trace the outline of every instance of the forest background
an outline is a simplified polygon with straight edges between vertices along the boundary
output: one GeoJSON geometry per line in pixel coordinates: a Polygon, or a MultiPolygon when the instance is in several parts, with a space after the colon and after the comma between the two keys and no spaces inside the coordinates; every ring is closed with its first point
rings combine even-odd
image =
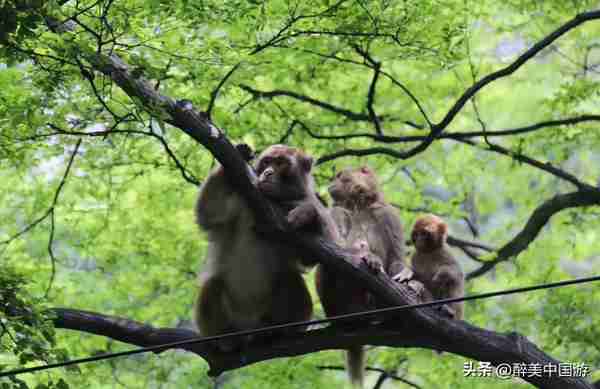
{"type": "MultiPolygon", "coordinates": [[[[471,294],[600,274],[600,96],[600,14],[597,1],[554,1],[378,0],[170,1],[106,0],[56,1],[0,0],[0,355],[0,370],[128,349],[133,346],[107,337],[52,328],[57,306],[124,317],[158,327],[191,328],[191,311],[207,241],[194,224],[193,206],[198,186],[217,162],[213,153],[180,128],[165,109],[137,90],[142,80],[155,92],[179,100],[187,99],[233,142],[246,142],[259,151],[276,142],[303,148],[317,159],[315,174],[319,192],[327,199],[327,186],[336,171],[347,166],[370,165],[378,174],[387,200],[398,208],[406,232],[420,213],[431,212],[442,216],[450,223],[452,250],[469,276],[466,293],[471,294]],[[127,66],[129,79],[116,81],[109,59],[118,57],[127,66]]],[[[560,361],[588,364],[591,382],[600,380],[600,286],[592,284],[467,302],[465,321],[495,332],[517,332],[560,361]]],[[[63,387],[157,388],[214,387],[207,364],[195,354],[173,349],[157,355],[151,353],[1,380],[0,387],[63,387]]],[[[377,347],[368,352],[369,388],[512,388],[515,384],[530,385],[518,379],[464,377],[463,364],[473,359],[449,353],[439,355],[430,349],[377,347]]],[[[227,372],[215,384],[222,388],[326,388],[346,385],[341,352],[332,350],[267,361],[227,372]]],[[[315,294],[317,317],[323,314],[315,294]]],[[[305,277],[312,289],[313,272],[305,277]]]]}

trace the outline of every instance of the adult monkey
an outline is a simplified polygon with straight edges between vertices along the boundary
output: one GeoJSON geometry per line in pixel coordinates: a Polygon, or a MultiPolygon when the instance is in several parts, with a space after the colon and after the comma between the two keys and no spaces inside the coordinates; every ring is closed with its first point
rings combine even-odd
{"type": "MultiPolygon", "coordinates": [[[[391,277],[396,277],[402,280],[410,279],[412,273],[404,261],[404,243],[402,226],[396,210],[384,200],[373,171],[366,166],[354,169],[348,168],[338,172],[329,188],[329,192],[334,201],[331,213],[337,225],[342,244],[356,255],[373,271],[383,271],[391,277]]],[[[327,316],[332,316],[363,311],[374,308],[373,299],[365,288],[358,285],[354,281],[323,265],[318,265],[316,279],[317,291],[327,316]]],[[[364,350],[362,346],[347,350],[347,369],[352,383],[357,387],[362,387],[364,378],[364,350]]]]}
{"type": "MultiPolygon", "coordinates": [[[[195,305],[195,321],[200,333],[206,337],[230,332],[310,319],[312,312],[312,301],[302,275],[304,269],[317,263],[313,259],[302,257],[288,244],[258,237],[255,217],[243,198],[236,192],[228,181],[223,168],[219,166],[209,175],[201,189],[196,206],[196,222],[208,235],[207,263],[201,278],[200,290],[195,305]]],[[[315,195],[312,171],[313,159],[300,150],[283,145],[272,145],[259,156],[256,166],[256,186],[261,193],[273,201],[286,215],[288,222],[293,229],[312,234],[322,234],[326,239],[337,240],[337,232],[333,219],[315,195]]],[[[223,351],[230,351],[242,345],[239,340],[231,342],[219,341],[217,347],[223,351]]],[[[248,161],[252,153],[247,145],[239,145],[239,149],[248,161]]]]}

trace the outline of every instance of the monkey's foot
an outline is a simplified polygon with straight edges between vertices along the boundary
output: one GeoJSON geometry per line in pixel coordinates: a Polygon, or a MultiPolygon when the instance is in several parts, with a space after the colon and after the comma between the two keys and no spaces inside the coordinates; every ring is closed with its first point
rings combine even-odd
{"type": "Polygon", "coordinates": [[[420,282],[415,280],[409,280],[407,284],[409,288],[417,294],[417,296],[422,297],[425,290],[424,284],[420,282]]]}
{"type": "Polygon", "coordinates": [[[384,272],[384,268],[382,263],[379,257],[373,254],[369,253],[362,256],[361,257],[361,261],[365,263],[370,271],[375,274],[384,272]]]}

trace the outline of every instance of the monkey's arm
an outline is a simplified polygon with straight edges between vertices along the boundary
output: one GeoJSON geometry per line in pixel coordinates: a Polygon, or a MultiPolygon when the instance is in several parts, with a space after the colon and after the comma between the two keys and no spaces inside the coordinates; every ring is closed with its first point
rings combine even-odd
{"type": "Polygon", "coordinates": [[[447,291],[454,290],[462,290],[462,286],[464,282],[464,276],[461,270],[457,264],[444,264],[439,267],[435,273],[432,278],[432,283],[435,290],[443,290],[447,291]]]}
{"type": "Polygon", "coordinates": [[[345,243],[351,228],[351,219],[349,211],[339,206],[335,206],[330,209],[330,214],[334,222],[338,232],[338,238],[339,238],[337,243],[345,247],[346,245],[345,243]]]}
{"type": "Polygon", "coordinates": [[[230,221],[237,216],[244,205],[243,200],[233,189],[228,182],[223,168],[219,166],[208,176],[201,188],[195,209],[197,223],[204,229],[209,230],[222,225],[230,221]]]}
{"type": "Polygon", "coordinates": [[[386,271],[388,275],[393,276],[407,268],[404,258],[404,242],[403,231],[399,216],[395,208],[387,204],[385,206],[375,209],[374,215],[380,228],[380,233],[387,244],[385,262],[387,266],[386,271]]]}

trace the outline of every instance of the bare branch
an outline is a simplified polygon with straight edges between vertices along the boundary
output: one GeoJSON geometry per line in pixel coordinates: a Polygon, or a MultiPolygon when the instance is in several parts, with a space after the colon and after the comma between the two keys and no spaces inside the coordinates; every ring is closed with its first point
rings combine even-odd
{"type": "Polygon", "coordinates": [[[47,245],[47,249],[51,263],[51,274],[45,294],[47,296],[51,289],[56,273],[56,258],[53,249],[55,230],[55,211],[58,201],[60,195],[68,177],[76,155],[77,154],[82,140],[78,140],[71,155],[64,173],[56,190],[51,204],[44,214],[38,218],[21,230],[4,241],[0,241],[0,245],[6,245],[5,249],[16,239],[20,237],[34,228],[40,223],[50,216],[51,222],[49,236],[47,245]]]}
{"type": "Polygon", "coordinates": [[[240,66],[243,62],[239,62],[229,70],[225,76],[221,80],[215,89],[211,92],[210,96],[211,96],[206,112],[206,113],[210,119],[212,112],[216,100],[220,91],[220,90],[227,81],[240,66]]]}
{"type": "Polygon", "coordinates": [[[361,55],[368,64],[368,65],[374,72],[372,80],[369,87],[367,98],[367,109],[369,113],[369,117],[373,124],[374,125],[376,134],[379,136],[383,135],[380,122],[375,112],[374,108],[374,104],[376,88],[376,84],[380,74],[381,64],[373,59],[369,53],[357,45],[353,45],[355,51],[361,55]]]}
{"type": "Polygon", "coordinates": [[[489,252],[496,251],[493,247],[481,242],[465,240],[451,235],[449,235],[447,239],[448,244],[453,246],[460,247],[470,247],[480,249],[489,252]]]}
{"type": "MultiPolygon", "coordinates": [[[[549,173],[572,184],[578,188],[582,188],[589,185],[580,181],[578,178],[567,172],[554,166],[548,162],[541,162],[518,152],[514,152],[499,145],[488,141],[486,146],[482,149],[491,151],[500,154],[508,156],[513,159],[549,173]]],[[[465,143],[476,147],[480,147],[482,145],[460,141],[461,143],[465,143]]]]}
{"type": "MultiPolygon", "coordinates": [[[[416,389],[422,389],[422,387],[411,381],[405,378],[392,373],[384,369],[369,366],[365,367],[366,371],[376,372],[381,374],[380,378],[385,375],[386,380],[388,378],[397,381],[401,382],[407,385],[416,389]]],[[[318,366],[318,369],[323,370],[335,370],[342,371],[346,368],[342,366],[318,366]]],[[[375,385],[374,389],[378,386],[375,385]]]]}
{"type": "MultiPolygon", "coordinates": [[[[261,91],[255,89],[249,86],[240,83],[239,87],[252,95],[256,99],[270,99],[278,97],[289,97],[321,108],[341,115],[352,121],[370,121],[371,119],[369,115],[362,113],[357,113],[341,107],[339,107],[329,103],[315,99],[314,98],[291,91],[283,90],[261,91]]],[[[379,118],[380,121],[383,118],[379,118]]]]}
{"type": "Polygon", "coordinates": [[[412,152],[400,151],[394,149],[383,147],[374,147],[366,149],[345,149],[329,154],[319,157],[316,162],[316,165],[331,161],[338,158],[353,156],[365,156],[381,154],[399,159],[408,159],[414,155],[412,152]]]}
{"type": "MultiPolygon", "coordinates": [[[[381,153],[395,156],[402,159],[406,159],[416,155],[426,150],[443,132],[470,99],[481,89],[494,81],[512,74],[541,51],[567,32],[588,21],[596,19],[600,19],[600,11],[592,11],[579,14],[535,44],[512,63],[504,68],[489,74],[469,87],[458,99],[440,122],[431,126],[431,130],[427,136],[417,145],[407,150],[400,152],[396,151],[392,152],[388,150],[380,150],[381,153]]],[[[344,155],[355,155],[353,154],[341,154],[344,155]]]]}
{"type": "MultiPolygon", "coordinates": [[[[576,117],[539,122],[531,125],[511,129],[478,131],[442,133],[437,139],[460,140],[464,140],[476,137],[498,137],[518,135],[532,132],[549,127],[566,126],[587,122],[600,122],[600,115],[582,115],[576,117]]],[[[378,135],[366,132],[359,133],[332,135],[323,135],[310,131],[306,131],[310,136],[316,139],[333,140],[348,140],[356,138],[369,138],[382,143],[402,143],[419,142],[426,139],[427,135],[400,136],[378,135]]],[[[306,126],[302,126],[307,130],[306,126]]]]}
{"type": "Polygon", "coordinates": [[[546,201],[536,208],[531,215],[523,228],[513,239],[498,250],[497,255],[495,259],[487,262],[477,269],[466,276],[469,279],[480,276],[492,269],[498,264],[517,256],[528,247],[531,242],[535,239],[541,230],[554,215],[559,212],[570,208],[600,205],[600,190],[593,188],[584,188],[575,192],[557,195],[546,201]]]}
{"type": "Polygon", "coordinates": [[[561,26],[541,40],[536,43],[509,65],[495,72],[489,74],[475,83],[463,93],[440,122],[436,124],[432,134],[437,137],[451,122],[469,100],[473,96],[484,87],[494,81],[512,74],[536,55],[566,33],[589,20],[600,19],[600,11],[591,11],[579,14],[569,21],[561,26]]]}
{"type": "Polygon", "coordinates": [[[250,53],[252,55],[256,54],[265,49],[292,37],[292,35],[285,33],[291,29],[296,22],[303,20],[314,18],[323,18],[334,14],[341,5],[342,5],[349,0],[340,0],[324,10],[313,14],[301,15],[292,15],[290,19],[274,36],[265,43],[257,45],[250,53]]]}
{"type": "Polygon", "coordinates": [[[159,141],[170,159],[171,159],[181,174],[183,179],[192,184],[198,186],[200,182],[183,164],[177,157],[164,137],[152,131],[128,130],[119,130],[113,127],[103,131],[92,131],[88,132],[76,131],[68,131],[61,128],[52,123],[48,123],[46,124],[56,132],[39,134],[29,137],[17,139],[20,141],[32,140],[54,136],[67,136],[90,137],[105,137],[112,134],[133,134],[153,137],[159,141]]]}

